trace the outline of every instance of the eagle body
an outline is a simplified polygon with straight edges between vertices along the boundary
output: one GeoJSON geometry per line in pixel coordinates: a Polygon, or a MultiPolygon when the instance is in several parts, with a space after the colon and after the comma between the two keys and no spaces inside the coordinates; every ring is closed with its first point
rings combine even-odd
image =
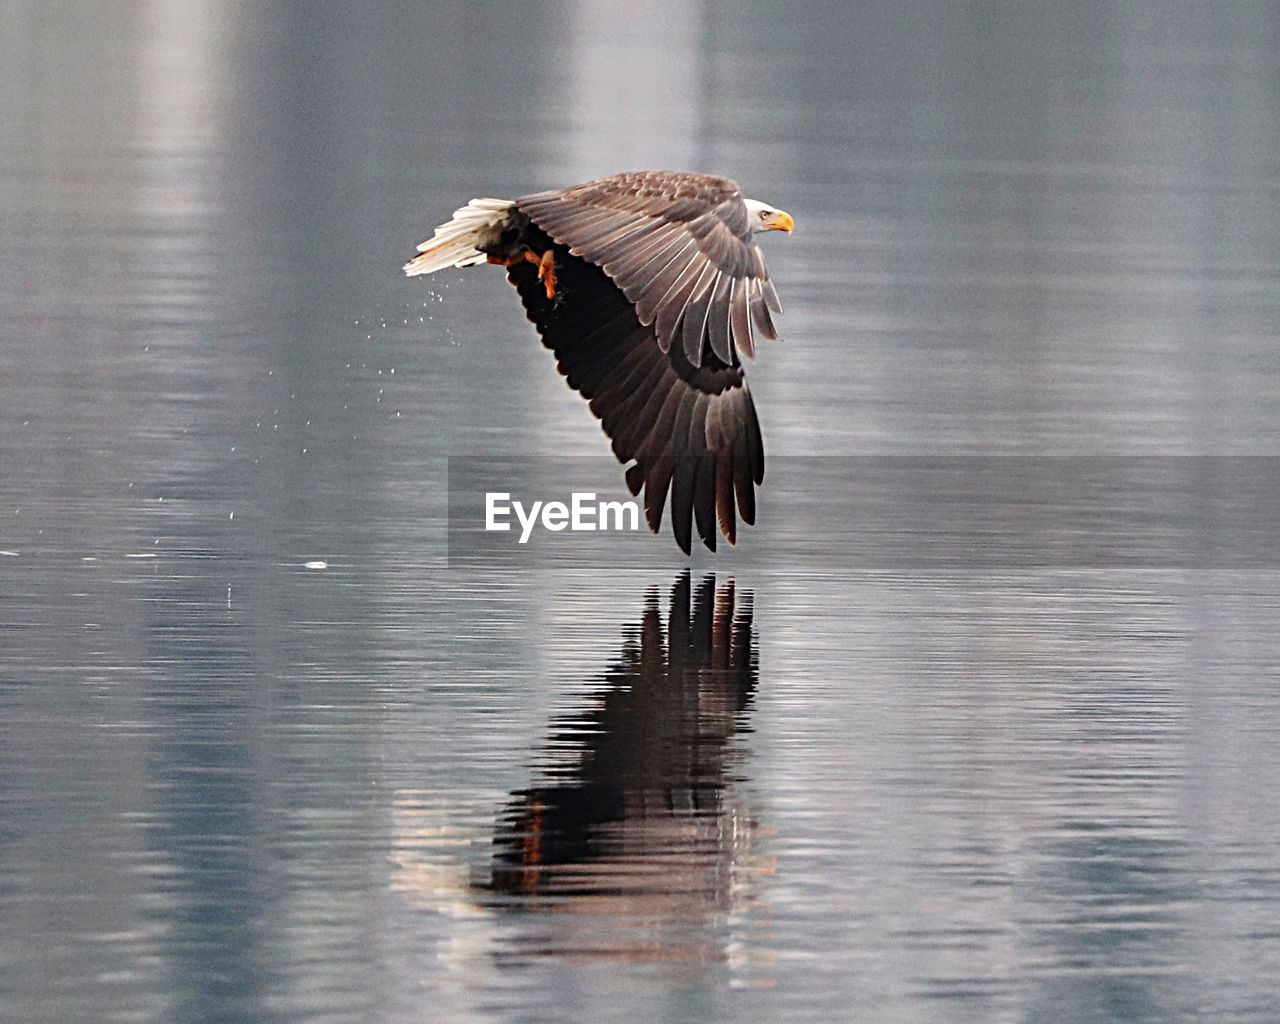
{"type": "Polygon", "coordinates": [[[790,215],[744,196],[735,182],[725,178],[681,172],[645,171],[622,174],[514,199],[474,198],[436,231],[404,269],[409,276],[488,262],[504,266],[544,344],[555,353],[561,373],[589,402],[626,469],[628,488],[643,499],[648,523],[656,533],[669,492],[672,529],[678,544],[688,554],[694,526],[705,545],[715,551],[718,532],[736,542],[736,513],[749,525],[755,520],[754,487],[763,481],[763,442],[739,355],[753,356],[756,337],[777,338],[771,314],[782,311],[754,235],[761,230],[792,230],[790,215]]]}

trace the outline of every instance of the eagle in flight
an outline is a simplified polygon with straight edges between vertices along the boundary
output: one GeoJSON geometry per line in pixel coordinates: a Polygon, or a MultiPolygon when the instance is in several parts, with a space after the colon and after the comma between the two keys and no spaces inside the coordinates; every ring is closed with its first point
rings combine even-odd
{"type": "Polygon", "coordinates": [[[587,400],[611,441],[632,495],[642,494],[648,524],[656,534],[669,491],[672,531],[683,552],[690,552],[693,527],[708,548],[715,551],[718,532],[736,542],[736,512],[747,525],[755,522],[755,487],[763,481],[764,455],[760,429],[739,356],[753,357],[756,337],[777,338],[771,315],[782,310],[754,235],[765,230],[792,231],[795,222],[788,213],[743,195],[734,180],[685,172],[641,170],[513,199],[474,198],[437,229],[403,270],[411,276],[487,262],[503,265],[543,343],[557,356],[559,370],[587,400]]]}

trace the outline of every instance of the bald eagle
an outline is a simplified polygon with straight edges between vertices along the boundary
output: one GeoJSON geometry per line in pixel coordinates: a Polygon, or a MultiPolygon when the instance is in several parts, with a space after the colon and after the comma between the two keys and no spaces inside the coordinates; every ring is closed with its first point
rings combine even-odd
{"type": "Polygon", "coordinates": [[[435,231],[403,270],[411,276],[487,262],[504,266],[545,346],[552,350],[569,385],[585,396],[610,439],[632,495],[642,494],[647,522],[656,534],[669,490],[672,532],[683,552],[690,553],[693,525],[707,548],[715,551],[718,527],[731,544],[736,541],[735,509],[747,525],[755,521],[755,486],[763,483],[763,441],[739,356],[753,357],[756,337],[777,338],[771,315],[782,310],[754,235],[764,230],[792,231],[790,214],[744,196],[734,180],[684,172],[642,171],[614,175],[571,187],[540,192],[515,199],[474,198],[435,231]]]}

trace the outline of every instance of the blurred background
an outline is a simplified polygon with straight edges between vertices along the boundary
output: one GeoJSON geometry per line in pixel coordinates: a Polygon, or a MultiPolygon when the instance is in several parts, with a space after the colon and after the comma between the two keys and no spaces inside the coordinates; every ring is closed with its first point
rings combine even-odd
{"type": "Polygon", "coordinates": [[[1272,1021],[1280,994],[1280,878],[1275,536],[1280,416],[1280,11],[1272,2],[896,3],[631,2],[263,4],[255,0],[13,3],[0,10],[0,1018],[26,1021],[833,1020],[1272,1021]],[[450,456],[583,456],[584,486],[622,497],[622,476],[584,402],[567,388],[499,272],[484,267],[406,281],[399,268],[432,228],[473,195],[514,196],[630,168],[721,172],[796,217],[795,234],[761,239],[784,305],[782,336],[747,367],[770,459],[758,521],[731,550],[682,556],[667,531],[452,568],[446,554],[450,456]]]}

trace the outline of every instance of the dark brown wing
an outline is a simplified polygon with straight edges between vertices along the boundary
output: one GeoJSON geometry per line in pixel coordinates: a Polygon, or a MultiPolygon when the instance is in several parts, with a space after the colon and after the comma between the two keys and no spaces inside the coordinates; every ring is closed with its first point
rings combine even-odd
{"type": "Polygon", "coordinates": [[[777,337],[770,313],[782,311],[759,248],[752,240],[746,206],[737,183],[725,178],[680,172],[643,171],[616,175],[573,187],[538,193],[516,200],[517,208],[544,232],[570,252],[602,268],[634,305],[640,325],[653,326],[662,352],[680,350],[691,367],[701,367],[710,352],[721,365],[738,366],[738,353],[754,355],[753,331],[770,340],[777,337]]]}
{"type": "MultiPolygon", "coordinates": [[[[741,370],[710,353],[700,366],[693,366],[678,346],[665,353],[657,344],[653,327],[640,323],[633,305],[603,271],[556,244],[556,295],[550,300],[532,262],[519,262],[507,271],[545,345],[554,351],[567,382],[584,396],[612,442],[613,452],[628,468],[625,478],[633,495],[642,494],[648,525],[657,533],[668,492],[671,496],[671,523],[677,542],[686,553],[690,551],[693,525],[708,548],[715,551],[718,527],[732,544],[736,539],[735,501],[740,518],[750,525],[755,519],[754,485],[763,482],[763,445],[755,410],[741,370]]],[[[538,253],[553,245],[543,233],[530,226],[524,241],[538,253]]]]}

